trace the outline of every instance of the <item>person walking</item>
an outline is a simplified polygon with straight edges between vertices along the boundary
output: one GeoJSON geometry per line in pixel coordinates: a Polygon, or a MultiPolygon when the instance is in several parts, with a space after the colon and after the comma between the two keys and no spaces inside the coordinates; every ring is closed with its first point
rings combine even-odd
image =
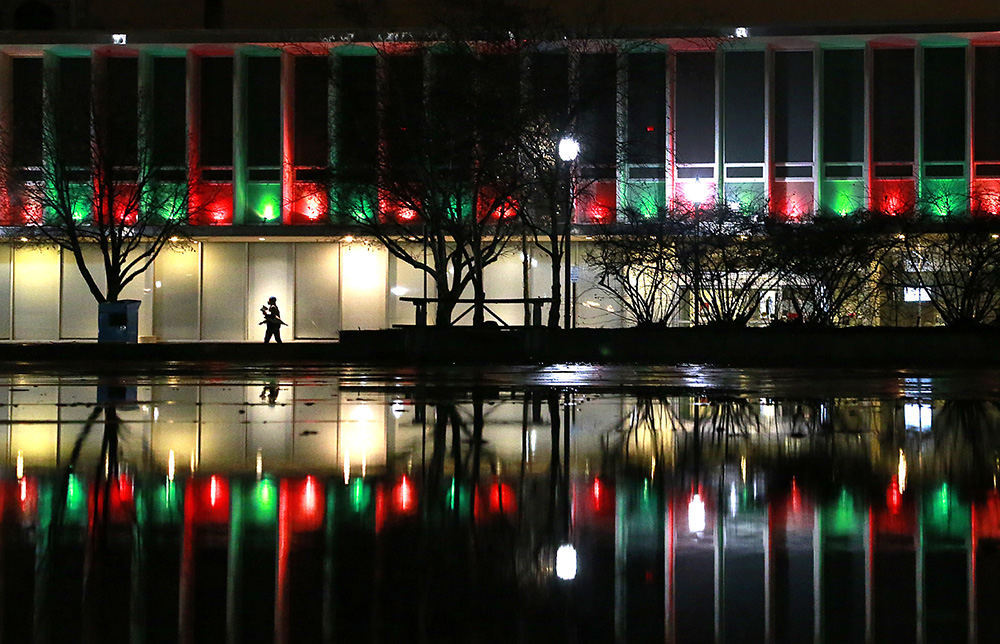
{"type": "Polygon", "coordinates": [[[264,317],[264,320],[258,324],[266,325],[266,329],[264,339],[264,343],[268,343],[273,336],[276,343],[282,343],[280,332],[282,325],[288,325],[280,318],[280,311],[276,303],[276,297],[272,296],[268,300],[267,304],[261,306],[260,310],[264,317]]]}

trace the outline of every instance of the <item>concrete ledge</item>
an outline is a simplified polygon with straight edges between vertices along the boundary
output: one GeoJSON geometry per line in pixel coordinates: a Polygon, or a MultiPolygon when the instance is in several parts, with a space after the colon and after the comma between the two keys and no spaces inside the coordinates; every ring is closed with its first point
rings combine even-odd
{"type": "Polygon", "coordinates": [[[905,368],[910,367],[1000,367],[1000,329],[956,330],[941,328],[880,328],[818,329],[774,328],[719,330],[702,328],[652,329],[594,329],[552,330],[542,327],[497,329],[412,327],[366,331],[343,331],[340,342],[287,342],[281,345],[254,343],[166,343],[119,345],[89,342],[0,344],[0,361],[13,368],[44,363],[72,364],[81,368],[150,367],[193,362],[208,370],[214,362],[260,365],[366,363],[403,364],[425,363],[514,364],[581,362],[620,364],[704,364],[726,366],[776,366],[905,368]]]}

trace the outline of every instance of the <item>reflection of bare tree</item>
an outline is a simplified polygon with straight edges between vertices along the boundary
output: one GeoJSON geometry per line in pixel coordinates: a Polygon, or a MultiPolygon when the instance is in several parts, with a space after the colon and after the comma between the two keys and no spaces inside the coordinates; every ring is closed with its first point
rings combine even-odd
{"type": "Polygon", "coordinates": [[[661,461],[666,439],[664,434],[683,429],[683,425],[670,398],[663,396],[637,397],[632,413],[628,414],[626,423],[619,435],[619,443],[613,447],[627,463],[634,456],[651,457],[661,461]]]}
{"type": "Polygon", "coordinates": [[[760,433],[761,427],[759,413],[759,405],[752,404],[750,400],[742,397],[727,397],[723,398],[709,398],[708,403],[709,407],[708,426],[715,435],[720,437],[745,436],[751,433],[760,433]]]}
{"type": "MultiPolygon", "coordinates": [[[[48,583],[54,574],[72,570],[72,550],[59,546],[68,537],[73,540],[76,535],[67,535],[66,514],[73,477],[79,471],[82,449],[102,414],[104,419],[98,456],[93,467],[92,483],[93,495],[90,505],[83,559],[82,610],[82,642],[104,642],[113,625],[121,621],[113,597],[122,595],[120,561],[114,560],[110,540],[112,503],[119,485],[120,464],[119,459],[122,424],[116,404],[94,406],[75,442],[67,464],[53,493],[52,515],[43,546],[43,558],[39,566],[36,594],[41,609],[36,613],[36,633],[46,634],[51,626],[48,618],[58,612],[64,598],[55,595],[48,583]]],[[[134,526],[136,518],[132,516],[129,523],[134,526]]]]}
{"type": "Polygon", "coordinates": [[[948,400],[943,402],[933,415],[931,430],[935,445],[934,454],[934,465],[950,478],[958,474],[980,475],[986,477],[992,476],[1000,446],[1000,403],[995,401],[975,400],[948,400]]]}

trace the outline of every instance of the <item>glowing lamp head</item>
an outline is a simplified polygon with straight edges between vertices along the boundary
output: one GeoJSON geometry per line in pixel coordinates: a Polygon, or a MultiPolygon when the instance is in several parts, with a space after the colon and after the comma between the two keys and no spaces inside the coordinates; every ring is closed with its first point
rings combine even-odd
{"type": "Polygon", "coordinates": [[[566,162],[575,160],[579,153],[580,147],[578,142],[574,139],[570,137],[564,137],[559,141],[558,148],[558,153],[561,160],[566,162]]]}
{"type": "Polygon", "coordinates": [[[569,544],[563,544],[557,549],[556,556],[556,575],[559,579],[567,581],[575,579],[577,572],[577,554],[575,548],[569,544]]]}

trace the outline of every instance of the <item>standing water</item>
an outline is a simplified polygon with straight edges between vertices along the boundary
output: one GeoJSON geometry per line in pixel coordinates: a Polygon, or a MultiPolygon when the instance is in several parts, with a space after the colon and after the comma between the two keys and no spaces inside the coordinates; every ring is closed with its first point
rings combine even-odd
{"type": "Polygon", "coordinates": [[[6,423],[0,486],[0,631],[3,641],[274,642],[755,641],[1000,641],[1000,493],[1000,373],[615,368],[574,365],[529,368],[396,370],[353,367],[263,371],[224,365],[212,372],[184,371],[71,375],[40,371],[2,376],[0,416],[6,423]]]}

